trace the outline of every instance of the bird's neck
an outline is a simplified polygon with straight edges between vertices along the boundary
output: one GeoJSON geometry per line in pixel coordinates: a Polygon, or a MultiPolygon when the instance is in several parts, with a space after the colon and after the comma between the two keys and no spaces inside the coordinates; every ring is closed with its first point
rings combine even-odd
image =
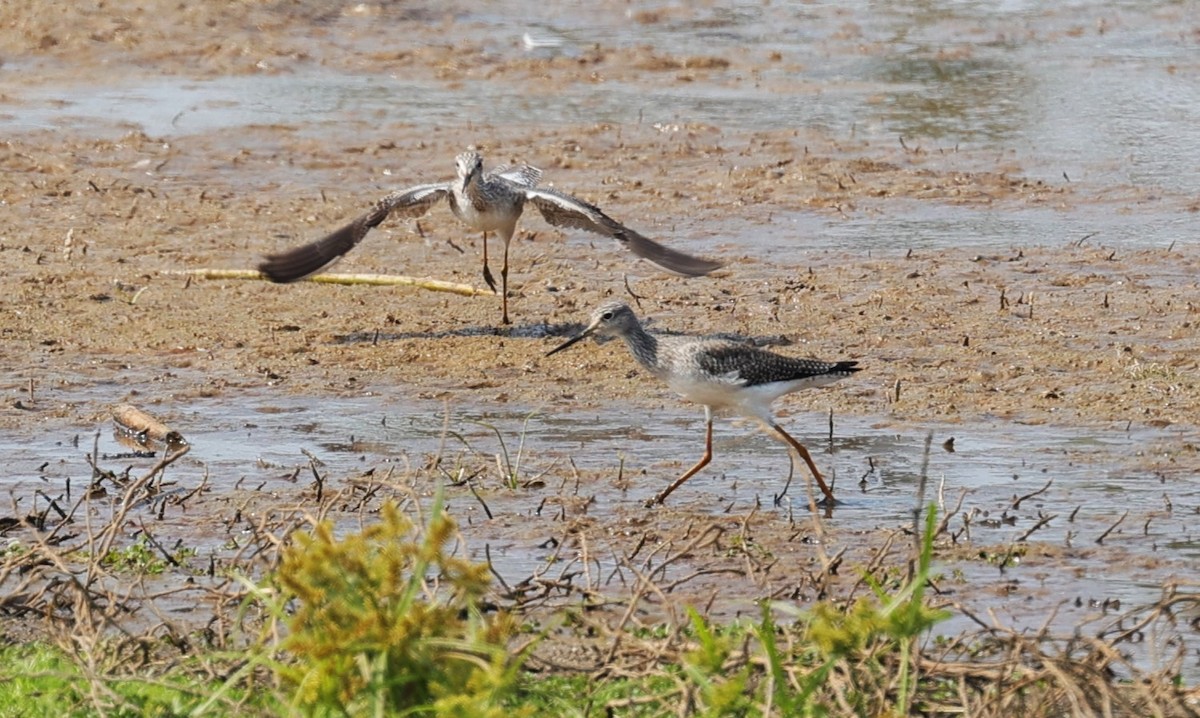
{"type": "Polygon", "coordinates": [[[485,212],[494,211],[497,198],[493,188],[487,187],[488,181],[478,172],[464,178],[459,193],[459,200],[465,206],[473,207],[476,212],[485,212]]]}
{"type": "Polygon", "coordinates": [[[638,362],[653,373],[658,374],[660,370],[659,363],[659,342],[658,338],[647,332],[642,326],[638,325],[622,337],[631,353],[638,362]]]}

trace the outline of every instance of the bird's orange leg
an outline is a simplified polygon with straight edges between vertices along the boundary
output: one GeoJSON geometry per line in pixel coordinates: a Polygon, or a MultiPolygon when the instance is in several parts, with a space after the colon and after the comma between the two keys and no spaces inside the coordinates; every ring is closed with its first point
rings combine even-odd
{"type": "Polygon", "coordinates": [[[794,448],[807,465],[825,497],[827,503],[830,507],[835,503],[835,499],[831,490],[824,480],[806,448],[791,436],[780,426],[772,422],[769,426],[780,435],[790,446],[794,448]]]}
{"type": "Polygon", "coordinates": [[[705,453],[695,465],[656,496],[646,503],[647,507],[663,503],[666,497],[712,461],[712,447],[713,423],[711,413],[707,417],[706,442],[705,453]]]}

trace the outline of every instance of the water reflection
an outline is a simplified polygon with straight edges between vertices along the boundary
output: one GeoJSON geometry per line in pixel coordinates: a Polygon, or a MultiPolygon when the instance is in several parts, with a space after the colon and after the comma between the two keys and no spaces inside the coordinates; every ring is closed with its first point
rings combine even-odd
{"type": "Polygon", "coordinates": [[[1003,61],[972,58],[941,58],[925,48],[909,54],[887,56],[879,60],[876,77],[893,88],[880,108],[886,125],[903,137],[1000,146],[1020,136],[1028,121],[1023,104],[1032,82],[1016,65],[1003,61]]]}

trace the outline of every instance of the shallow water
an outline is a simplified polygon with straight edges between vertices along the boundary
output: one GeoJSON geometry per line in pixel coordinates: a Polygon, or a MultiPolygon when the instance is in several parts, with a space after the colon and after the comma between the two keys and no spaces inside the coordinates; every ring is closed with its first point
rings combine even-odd
{"type": "MultiPolygon", "coordinates": [[[[569,455],[580,469],[616,472],[621,461],[630,470],[647,469],[651,476],[624,490],[601,485],[592,489],[607,503],[637,503],[653,496],[677,465],[698,457],[703,448],[703,411],[669,401],[658,407],[505,407],[503,412],[371,396],[348,398],[243,395],[233,407],[227,398],[199,399],[161,413],[193,446],[186,462],[209,468],[216,483],[272,474],[280,467],[309,463],[304,451],[312,451],[333,474],[347,474],[363,466],[397,461],[462,450],[488,456],[501,452],[497,431],[513,454],[523,438],[532,468],[569,455]]],[[[1002,503],[1053,478],[1062,501],[1098,507],[1098,520],[1124,509],[1147,512],[1161,509],[1163,491],[1184,501],[1200,500],[1200,486],[1161,484],[1156,476],[1127,475],[1123,466],[1148,445],[1188,440],[1188,432],[1170,428],[1125,430],[1124,425],[1080,430],[999,422],[991,424],[933,425],[934,445],[929,461],[930,491],[944,478],[944,493],[966,490],[983,503],[1002,503]],[[953,436],[954,452],[939,446],[953,436]]],[[[910,513],[923,458],[924,432],[890,425],[886,418],[836,417],[833,439],[828,440],[828,416],[801,411],[781,421],[805,442],[836,481],[841,505],[835,519],[885,525],[910,513]]],[[[686,484],[690,491],[719,496],[723,506],[772,497],[789,470],[783,444],[734,419],[717,419],[714,463],[686,484]]],[[[102,458],[130,451],[114,438],[107,418],[95,426],[77,426],[0,437],[0,451],[12,462],[3,484],[16,491],[69,477],[86,478],[84,458],[96,445],[102,458]]],[[[1051,528],[1038,535],[1062,537],[1051,528]]]]}
{"type": "MultiPolygon", "coordinates": [[[[489,464],[506,451],[523,482],[570,461],[583,474],[607,477],[577,489],[596,500],[588,512],[595,515],[642,504],[697,457],[703,449],[703,414],[679,403],[623,408],[506,407],[501,413],[373,396],[323,399],[243,395],[235,405],[225,398],[200,399],[178,407],[150,407],[188,439],[193,449],[167,476],[188,488],[206,474],[214,490],[281,481],[297,468],[308,468],[310,451],[330,477],[349,476],[373,467],[419,468],[431,457],[481,457],[489,464]],[[617,482],[620,471],[631,481],[617,482]]],[[[1130,431],[1118,426],[1070,430],[998,422],[991,425],[934,426],[924,499],[952,507],[965,491],[964,510],[978,510],[970,535],[977,544],[1010,544],[1029,529],[1041,511],[1060,515],[1030,539],[1051,544],[1090,543],[1125,510],[1132,518],[1110,541],[1163,559],[1193,559],[1199,551],[1185,516],[1200,503],[1200,486],[1127,468],[1136,452],[1150,446],[1171,447],[1189,437],[1170,428],[1130,431]],[[1012,509],[1013,498],[1036,491],[1052,479],[1050,489],[1012,509]],[[1004,514],[1016,518],[1012,523],[993,521],[1004,514]],[[941,445],[953,436],[953,453],[941,445]],[[1165,511],[1166,496],[1176,510],[1165,511]]],[[[811,450],[843,501],[830,520],[833,526],[860,530],[906,526],[918,499],[926,431],[887,424],[886,419],[836,418],[832,442],[828,439],[828,416],[801,411],[782,421],[811,450]]],[[[52,496],[70,479],[76,491],[87,484],[92,471],[85,461],[96,441],[101,466],[111,469],[150,467],[155,459],[125,457],[129,449],[113,437],[111,421],[0,437],[0,453],[8,458],[4,487],[15,496],[27,496],[38,489],[52,496]]],[[[672,496],[672,501],[707,504],[714,515],[770,505],[788,477],[789,459],[783,445],[750,427],[718,419],[713,462],[672,496]]],[[[1157,595],[1157,584],[1140,586],[1127,576],[1090,571],[1087,559],[1074,564],[1085,576],[1078,582],[1062,577],[1064,591],[1147,600],[1157,595]]],[[[528,495],[501,490],[498,470],[479,479],[496,491],[492,509],[527,514],[532,508],[528,495]]],[[[807,514],[803,474],[798,472],[791,490],[775,512],[807,514]]],[[[536,564],[538,551],[523,557],[508,551],[507,568],[519,572],[536,564]]]]}
{"type": "MultiPolygon", "coordinates": [[[[1018,250],[1034,247],[1063,247],[1080,242],[1121,251],[1142,248],[1167,249],[1193,240],[1195,218],[1190,214],[1148,209],[1131,213],[1122,208],[1091,204],[1068,210],[1046,207],[984,207],[889,199],[885,209],[842,217],[804,212],[772,211],[768,222],[729,218],[720,226],[714,226],[706,220],[687,227],[685,219],[679,224],[694,235],[688,245],[700,252],[736,251],[771,260],[766,266],[743,268],[743,272],[772,274],[784,262],[805,267],[824,252],[852,252],[860,256],[893,257],[906,255],[910,251],[934,251],[946,248],[965,248],[989,255],[1015,255],[1018,250]]],[[[1190,282],[1189,275],[1182,271],[1174,277],[1158,277],[1161,281],[1190,282]]]]}
{"type": "MultiPolygon", "coordinates": [[[[504,15],[478,10],[457,17],[455,28],[462,42],[476,41],[500,59],[533,54],[578,53],[591,47],[645,46],[666,57],[780,52],[781,62],[767,62],[749,79],[732,70],[707,71],[688,83],[674,82],[674,73],[645,73],[644,82],[558,83],[550,96],[505,78],[443,81],[338,72],[318,66],[287,74],[200,79],[139,77],[110,86],[42,87],[15,93],[20,105],[0,109],[0,130],[13,131],[62,126],[95,128],[119,118],[117,128],[139,127],[151,136],[167,138],[254,125],[285,125],[318,137],[360,136],[362,117],[461,128],[475,122],[549,125],[705,123],[730,132],[802,128],[893,145],[901,139],[932,151],[963,151],[952,167],[991,170],[993,162],[1017,160],[1022,177],[1092,190],[1123,187],[1110,201],[1063,208],[953,206],[932,202],[889,203],[883,212],[864,211],[845,217],[811,214],[778,215],[769,225],[688,226],[680,219],[685,238],[700,252],[719,241],[751,254],[801,263],[807,250],[851,246],[873,250],[970,246],[986,250],[1067,243],[1091,235],[1097,243],[1118,248],[1166,247],[1190,239],[1194,217],[1179,208],[1200,193],[1200,64],[1195,39],[1180,28],[1182,5],[1175,3],[926,2],[908,6],[860,1],[846,5],[741,3],[642,22],[612,10],[540,3],[504,15]],[[520,39],[528,32],[556,46],[525,50],[520,39]],[[1171,202],[1129,194],[1156,191],[1171,202]]],[[[373,20],[349,16],[341,20],[348,34],[373,20]]],[[[9,63],[0,72],[22,72],[22,65],[9,63]]]]}
{"type": "MultiPolygon", "coordinates": [[[[1186,195],[1200,191],[1200,56],[1187,29],[1185,4],[1166,1],[1144,3],[932,2],[899,5],[861,0],[847,4],[740,3],[642,22],[606,8],[580,9],[574,4],[539,3],[501,15],[480,9],[456,17],[455,31],[463,42],[480,40],[493,55],[516,58],[527,52],[568,54],[592,47],[646,46],[663,55],[682,56],[780,52],[781,58],[744,79],[735,70],[706,72],[687,84],[674,82],[671,73],[646,73],[646,82],[556,87],[552,97],[505,80],[416,81],[402,77],[346,74],[315,67],[294,74],[224,77],[204,80],[136,78],[118,85],[33,89],[14,96],[25,103],[0,118],[5,131],[121,120],[163,137],[248,125],[289,124],[317,134],[345,132],[337,126],[355,117],[389,117],[409,123],[461,127],[470,122],[558,124],[699,122],[730,130],[805,128],[890,142],[904,136],[911,144],[1016,154],[1032,179],[1157,187],[1186,195]],[[520,40],[527,33],[551,38],[559,46],[526,51],[520,40]]],[[[374,18],[342,18],[347,34],[374,18]]],[[[22,72],[20,63],[9,63],[0,72],[22,72]]]]}

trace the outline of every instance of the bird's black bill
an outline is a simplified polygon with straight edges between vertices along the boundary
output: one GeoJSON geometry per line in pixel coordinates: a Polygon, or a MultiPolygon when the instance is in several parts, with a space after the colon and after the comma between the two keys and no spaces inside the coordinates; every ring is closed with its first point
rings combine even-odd
{"type": "Polygon", "coordinates": [[[575,344],[588,336],[590,332],[586,331],[568,340],[562,344],[548,352],[545,356],[549,356],[564,350],[575,344]]]}
{"type": "Polygon", "coordinates": [[[482,165],[475,165],[463,179],[463,188],[464,192],[466,189],[473,181],[481,179],[482,171],[482,165]]]}

